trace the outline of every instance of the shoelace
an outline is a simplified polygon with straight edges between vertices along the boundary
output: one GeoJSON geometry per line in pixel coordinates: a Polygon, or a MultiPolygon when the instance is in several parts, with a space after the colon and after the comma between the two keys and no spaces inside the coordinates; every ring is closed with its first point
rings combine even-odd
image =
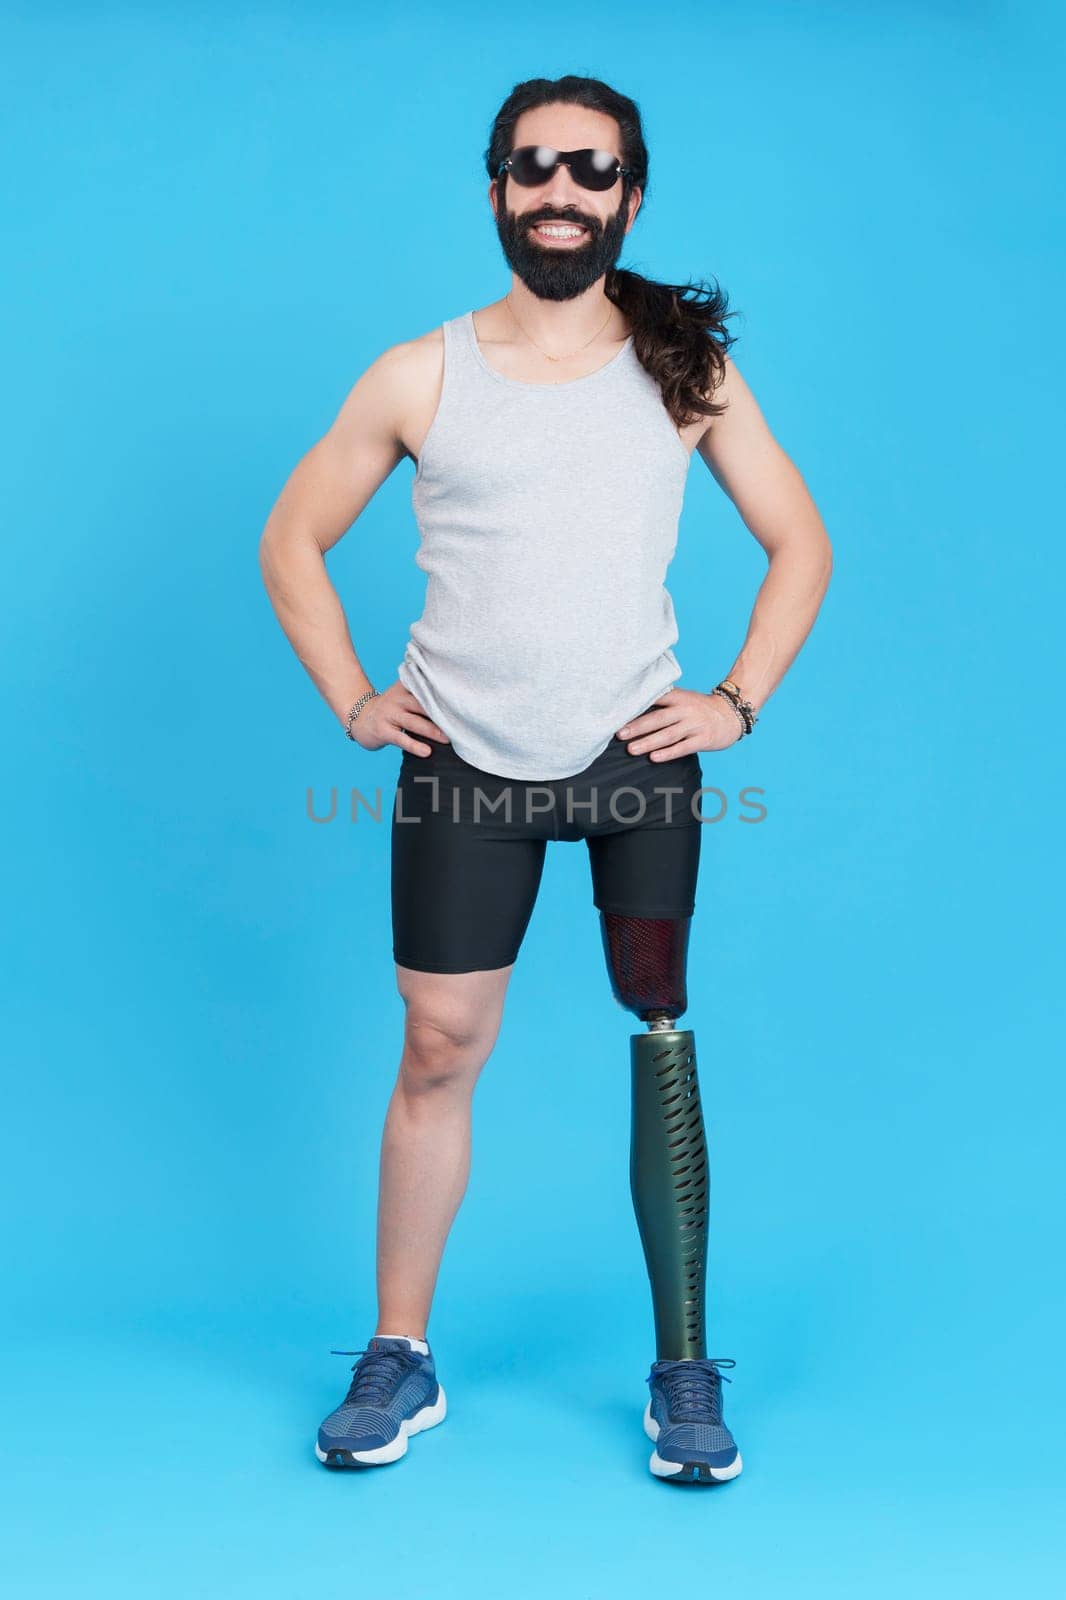
{"type": "Polygon", "coordinates": [[[660,1378],[666,1394],[670,1418],[674,1420],[684,1420],[721,1422],[721,1367],[735,1367],[735,1361],[729,1358],[699,1358],[690,1360],[654,1362],[648,1381],[660,1378]]]}
{"type": "Polygon", "coordinates": [[[405,1368],[414,1369],[420,1365],[416,1352],[396,1347],[384,1349],[366,1347],[362,1350],[331,1350],[333,1354],[361,1356],[351,1369],[354,1375],[344,1402],[358,1401],[372,1405],[387,1403],[389,1391],[403,1374],[405,1368]]]}

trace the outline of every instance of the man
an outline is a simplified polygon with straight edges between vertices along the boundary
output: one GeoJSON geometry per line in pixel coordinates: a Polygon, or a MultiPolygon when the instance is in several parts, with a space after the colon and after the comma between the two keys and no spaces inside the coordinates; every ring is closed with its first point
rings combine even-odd
{"type": "Polygon", "coordinates": [[[742,1458],[722,1415],[721,1358],[707,1357],[703,1324],[708,1172],[692,1032],[673,1025],[686,1007],[685,963],[700,844],[701,752],[718,752],[746,736],[810,631],[832,570],[829,539],[798,471],[778,445],[727,351],[723,296],[697,299],[614,266],[646,193],[648,161],[636,104],[595,79],[571,77],[518,84],[496,117],[486,155],[490,202],[513,281],[504,298],[382,353],[356,383],[331,428],[296,467],[271,513],[260,545],[263,576],[285,634],[347,734],[366,750],[403,750],[392,828],[393,955],[405,1013],[403,1052],[383,1134],[378,1220],[378,1327],[357,1361],[346,1398],[320,1427],[315,1453],[329,1466],[369,1466],[399,1459],[410,1436],[444,1419],[446,1403],[425,1333],[443,1248],[469,1178],[471,1093],[498,1034],[507,985],[535,901],[547,840],[585,840],[614,997],[648,1026],[631,1040],[632,1193],[651,1284],[657,1343],[644,1419],[654,1475],[670,1481],[713,1483],[737,1476],[742,1458]],[[687,469],[698,452],[770,559],[741,652],[714,690],[677,688],[676,623],[663,580],[674,547],[687,469]],[[323,559],[405,455],[417,465],[412,492],[428,579],[424,615],[413,625],[396,681],[378,692],[357,658],[323,559]]]}

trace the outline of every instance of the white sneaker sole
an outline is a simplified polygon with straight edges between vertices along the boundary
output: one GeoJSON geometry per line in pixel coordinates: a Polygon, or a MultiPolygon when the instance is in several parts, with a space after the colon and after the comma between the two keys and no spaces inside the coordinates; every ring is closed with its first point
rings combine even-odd
{"type": "MultiPolygon", "coordinates": [[[[693,1463],[666,1461],[653,1450],[649,1463],[651,1472],[658,1477],[668,1478],[687,1472],[692,1476],[693,1463]]],[[[697,1464],[700,1475],[705,1473],[712,1481],[727,1481],[739,1475],[742,1470],[742,1460],[739,1450],[735,1460],[726,1467],[714,1467],[702,1462],[697,1464]]],[[[653,1441],[657,1440],[660,1430],[659,1425],[652,1415],[650,1399],[645,1408],[643,1422],[645,1434],[653,1441]]]]}
{"type": "Polygon", "coordinates": [[[409,1438],[443,1421],[447,1413],[447,1405],[444,1387],[440,1385],[437,1401],[432,1405],[424,1407],[410,1418],[400,1422],[397,1438],[382,1446],[362,1451],[354,1451],[338,1446],[329,1451],[323,1451],[316,1439],[315,1454],[323,1464],[340,1454],[346,1463],[365,1465],[387,1464],[400,1458],[407,1453],[409,1438]]]}

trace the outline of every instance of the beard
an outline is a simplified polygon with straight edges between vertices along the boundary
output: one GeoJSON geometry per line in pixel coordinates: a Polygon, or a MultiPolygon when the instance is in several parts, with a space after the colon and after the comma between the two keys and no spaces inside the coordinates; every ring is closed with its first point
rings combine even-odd
{"type": "Polygon", "coordinates": [[[583,293],[618,261],[626,231],[627,209],[624,195],[617,212],[603,226],[596,218],[574,211],[563,213],[541,209],[518,218],[503,202],[496,220],[497,234],[508,264],[533,295],[542,300],[561,301],[575,298],[583,293]],[[582,243],[557,245],[540,239],[532,231],[537,223],[547,221],[579,224],[588,230],[582,243]]]}

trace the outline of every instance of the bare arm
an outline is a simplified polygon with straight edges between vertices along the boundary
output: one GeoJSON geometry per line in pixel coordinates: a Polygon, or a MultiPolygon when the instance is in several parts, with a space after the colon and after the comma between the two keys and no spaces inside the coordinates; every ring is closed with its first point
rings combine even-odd
{"type": "MultiPolygon", "coordinates": [[[[329,430],[296,465],[269,514],[259,545],[260,568],[270,600],[292,648],[343,727],[354,702],[372,686],[356,654],[341,601],[327,571],[324,554],[339,541],[406,453],[398,433],[405,383],[411,372],[409,348],[399,344],[385,351],[365,371],[349,393],[329,430]]],[[[445,737],[402,684],[387,691],[389,712],[373,699],[354,724],[369,749],[391,742],[424,755],[429,749],[398,730],[394,718],[403,709],[405,727],[445,737]]]]}
{"type": "MultiPolygon", "coordinates": [[[[733,501],[746,526],[768,555],[770,566],[756,596],[744,643],[729,673],[744,696],[758,711],[780,683],[811,629],[829,582],[832,566],[831,544],[819,514],[797,468],[774,438],[752,394],[735,365],[727,359],[726,376],[715,391],[715,399],[728,401],[728,410],[716,416],[696,447],[716,479],[733,501]]],[[[676,687],[661,695],[654,706],[616,731],[632,753],[647,753],[654,760],[676,759],[689,753],[727,749],[744,735],[737,712],[719,695],[676,687]]]]}
{"type": "Polygon", "coordinates": [[[748,385],[730,359],[726,377],[714,396],[728,401],[728,410],[715,418],[697,448],[716,479],[734,503],[746,526],[768,555],[769,567],[755,600],[744,643],[728,675],[758,710],[777,688],[811,630],[830,580],[833,553],[825,527],[801,474],[773,436],[748,385]]]}

